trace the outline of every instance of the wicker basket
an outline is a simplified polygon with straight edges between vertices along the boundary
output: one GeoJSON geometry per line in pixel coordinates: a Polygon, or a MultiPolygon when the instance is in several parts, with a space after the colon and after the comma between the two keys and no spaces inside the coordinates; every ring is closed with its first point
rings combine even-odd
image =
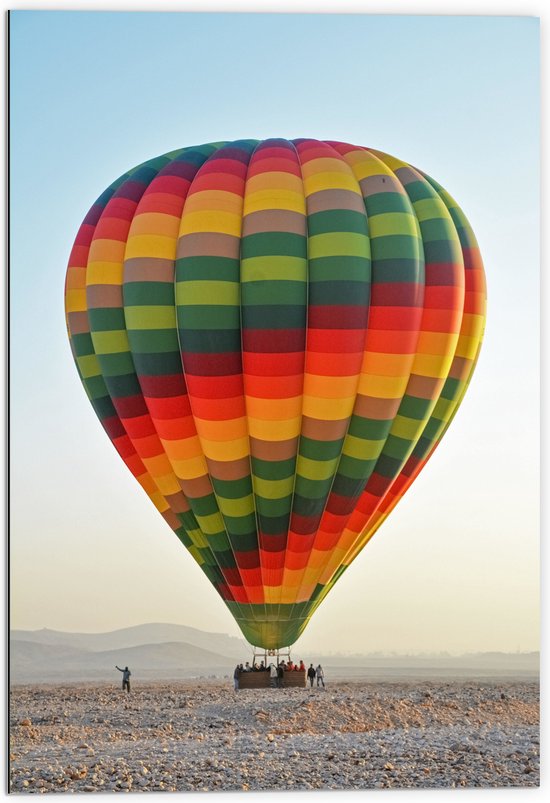
{"type": "MultiPolygon", "coordinates": [[[[239,689],[245,689],[268,688],[272,685],[272,680],[269,671],[252,671],[250,672],[241,672],[239,678],[239,689]]],[[[292,687],[300,687],[304,688],[306,685],[306,671],[296,671],[292,670],[284,672],[283,685],[285,688],[292,687]]],[[[276,681],[273,681],[274,686],[276,681]]]]}

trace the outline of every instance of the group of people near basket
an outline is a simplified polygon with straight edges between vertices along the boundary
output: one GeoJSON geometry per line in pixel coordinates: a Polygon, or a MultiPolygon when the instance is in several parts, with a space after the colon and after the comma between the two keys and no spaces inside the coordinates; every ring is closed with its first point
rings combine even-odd
{"type": "Polygon", "coordinates": [[[266,666],[262,660],[260,664],[255,663],[251,665],[249,662],[239,664],[235,667],[234,674],[234,686],[235,690],[239,690],[239,680],[241,673],[254,672],[270,672],[272,684],[280,688],[284,687],[284,678],[285,672],[305,672],[310,683],[310,687],[313,687],[315,678],[317,681],[317,687],[321,685],[325,688],[324,677],[324,671],[320,664],[315,668],[312,663],[307,670],[303,660],[295,664],[290,658],[286,663],[283,659],[276,666],[273,662],[266,666]]]}

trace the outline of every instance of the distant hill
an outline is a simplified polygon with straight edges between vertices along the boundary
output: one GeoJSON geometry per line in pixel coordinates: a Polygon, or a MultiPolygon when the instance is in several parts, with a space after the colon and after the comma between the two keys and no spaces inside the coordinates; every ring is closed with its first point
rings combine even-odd
{"type": "Polygon", "coordinates": [[[180,642],[214,652],[240,659],[249,650],[244,640],[223,634],[208,632],[182,625],[159,623],[150,623],[103,633],[74,633],[44,629],[32,631],[12,630],[10,634],[11,641],[30,641],[41,644],[64,645],[92,651],[101,651],[131,647],[147,644],[161,644],[169,642],[180,642]]]}
{"type": "Polygon", "coordinates": [[[135,677],[150,678],[183,678],[210,674],[223,675],[231,672],[237,660],[242,661],[248,659],[250,649],[243,640],[223,634],[203,631],[183,625],[151,623],[104,633],[74,633],[44,629],[32,631],[16,630],[10,632],[10,671],[12,683],[55,682],[66,680],[119,680],[115,665],[129,665],[135,677]]]}
{"type": "Polygon", "coordinates": [[[147,644],[113,650],[93,651],[53,644],[43,644],[17,639],[12,642],[10,652],[11,682],[20,683],[97,680],[112,680],[117,683],[120,679],[116,666],[129,666],[135,678],[149,679],[158,678],[180,678],[210,675],[222,676],[231,673],[235,663],[233,658],[180,642],[171,642],[163,644],[147,644]]]}
{"type": "MultiPolygon", "coordinates": [[[[120,682],[115,664],[130,666],[134,681],[160,679],[180,679],[212,675],[222,677],[230,675],[236,662],[250,660],[251,648],[245,641],[223,634],[207,632],[181,625],[165,624],[146,624],[105,633],[72,633],[45,629],[33,631],[14,630],[10,635],[10,671],[12,684],[100,680],[120,682]]],[[[321,655],[296,654],[296,658],[322,663],[331,678],[394,680],[438,678],[514,678],[537,679],[539,671],[539,653],[505,653],[487,652],[455,656],[447,654],[399,655],[370,654],[366,655],[321,655]]]]}

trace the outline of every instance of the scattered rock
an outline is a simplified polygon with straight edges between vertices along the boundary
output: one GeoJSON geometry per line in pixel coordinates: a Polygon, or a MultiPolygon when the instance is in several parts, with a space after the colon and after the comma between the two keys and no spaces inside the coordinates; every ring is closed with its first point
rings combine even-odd
{"type": "Polygon", "coordinates": [[[321,701],[316,690],[293,689],[243,692],[234,697],[229,678],[223,686],[219,681],[141,684],[129,699],[100,685],[71,685],[70,689],[13,687],[11,698],[10,791],[15,793],[169,791],[231,791],[331,789],[494,787],[536,787],[539,782],[538,686],[534,683],[486,683],[483,688],[471,682],[369,683],[359,681],[334,683],[321,701]]]}

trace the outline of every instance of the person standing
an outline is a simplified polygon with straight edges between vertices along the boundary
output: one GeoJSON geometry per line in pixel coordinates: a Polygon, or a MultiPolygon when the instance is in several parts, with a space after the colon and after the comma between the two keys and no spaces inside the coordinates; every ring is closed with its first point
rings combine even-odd
{"type": "Polygon", "coordinates": [[[324,676],[324,672],[322,667],[319,663],[315,670],[317,681],[317,686],[318,688],[321,683],[324,689],[325,687],[324,676]]]}
{"type": "Polygon", "coordinates": [[[310,682],[310,686],[312,689],[313,685],[313,682],[316,676],[316,671],[312,664],[310,664],[310,665],[307,672],[307,676],[310,682]]]}
{"type": "Polygon", "coordinates": [[[234,689],[235,691],[239,690],[240,667],[238,663],[235,668],[233,677],[234,679],[234,689]]]}
{"type": "Polygon", "coordinates": [[[279,688],[283,688],[284,684],[284,663],[282,662],[278,664],[277,671],[277,687],[279,688]]]}
{"type": "Polygon", "coordinates": [[[127,692],[130,693],[130,679],[131,673],[127,665],[123,670],[117,666],[115,668],[123,673],[122,682],[122,689],[124,692],[125,688],[127,692]]]}

